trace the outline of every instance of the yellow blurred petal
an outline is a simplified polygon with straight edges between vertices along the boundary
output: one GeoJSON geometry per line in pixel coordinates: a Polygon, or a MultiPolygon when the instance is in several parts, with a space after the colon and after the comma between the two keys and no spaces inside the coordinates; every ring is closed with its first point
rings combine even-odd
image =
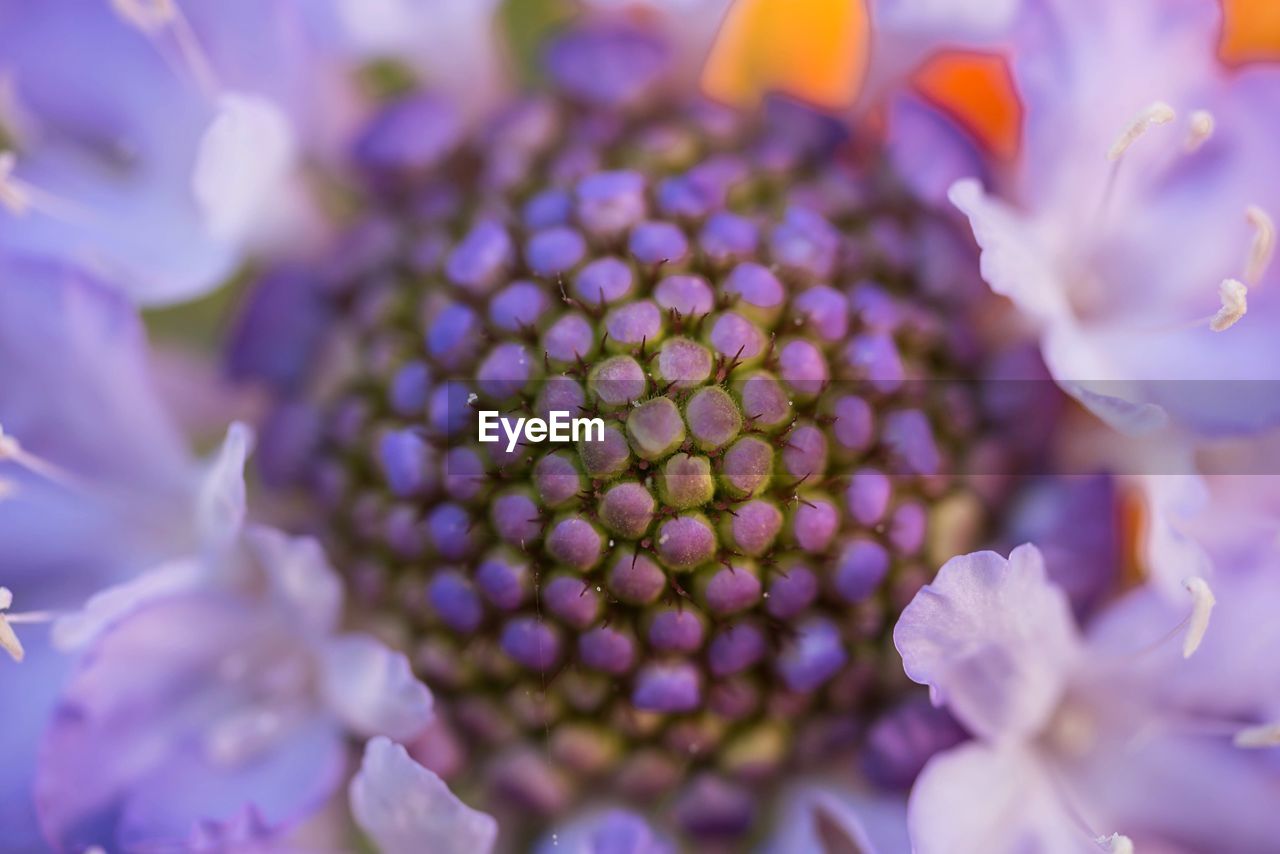
{"type": "Polygon", "coordinates": [[[830,110],[850,107],[859,93],[867,68],[870,36],[870,22],[864,0],[737,0],[729,11],[709,55],[701,81],[708,96],[739,106],[755,105],[768,92],[781,92],[830,110]]]}
{"type": "Polygon", "coordinates": [[[1219,52],[1220,57],[1226,62],[1233,64],[1255,62],[1280,61],[1280,2],[1276,0],[1222,0],[1223,21],[1219,52]]]}
{"type": "Polygon", "coordinates": [[[928,99],[953,117],[990,153],[998,157],[1010,159],[1017,155],[1021,141],[1022,109],[1006,58],[999,54],[959,51],[946,51],[935,55],[925,62],[913,77],[916,88],[928,99]]]}

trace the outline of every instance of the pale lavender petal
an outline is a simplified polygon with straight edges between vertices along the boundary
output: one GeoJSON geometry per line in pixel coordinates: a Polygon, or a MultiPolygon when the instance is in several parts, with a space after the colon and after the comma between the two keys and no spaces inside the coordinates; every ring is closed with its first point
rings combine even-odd
{"type": "Polygon", "coordinates": [[[1047,580],[1043,559],[1033,545],[1015,548],[1008,560],[993,552],[981,552],[952,558],[939,571],[935,581],[921,589],[905,609],[894,631],[894,644],[902,655],[906,672],[914,681],[929,685],[935,702],[947,705],[960,722],[977,735],[992,740],[1020,740],[1041,730],[1058,704],[1080,650],[1080,641],[1065,593],[1047,580]]]}
{"type": "Polygon", "coordinates": [[[341,611],[343,594],[340,579],[330,564],[320,543],[309,537],[291,537],[274,529],[256,526],[247,530],[247,541],[264,573],[270,581],[274,592],[309,630],[319,633],[328,633],[337,626],[341,611]]]}
{"type": "Polygon", "coordinates": [[[908,802],[908,823],[915,854],[982,854],[986,852],[1035,852],[1039,854],[1081,854],[1092,849],[1090,836],[1073,822],[1051,779],[1034,752],[1015,745],[997,747],[971,743],[937,756],[927,765],[914,786],[908,802]]]}
{"type": "Polygon", "coordinates": [[[404,747],[383,737],[375,737],[368,742],[361,767],[348,789],[351,809],[356,822],[384,854],[488,854],[493,848],[497,834],[497,824],[492,817],[472,809],[457,799],[440,778],[411,759],[404,747]]]}
{"type": "Polygon", "coordinates": [[[322,690],[329,709],[353,731],[363,736],[384,735],[403,740],[412,739],[431,721],[432,697],[428,688],[416,679],[406,657],[389,649],[379,641],[369,636],[351,634],[328,642],[323,651],[322,690]]]}
{"type": "Polygon", "coordinates": [[[203,545],[215,548],[226,547],[239,535],[246,511],[246,492],[244,480],[244,467],[254,443],[254,433],[248,425],[236,421],[230,426],[223,444],[209,465],[196,493],[196,526],[203,545]]]}
{"type": "Polygon", "coordinates": [[[762,849],[762,854],[831,854],[835,852],[862,852],[866,854],[907,854],[913,850],[907,833],[906,804],[903,800],[829,786],[809,785],[797,789],[788,795],[772,835],[762,849]]]}
{"type": "Polygon", "coordinates": [[[170,596],[193,590],[207,578],[205,565],[195,559],[179,559],[150,570],[130,580],[99,592],[90,597],[81,610],[60,617],[52,626],[51,635],[55,647],[64,652],[70,652],[87,647],[118,622],[145,606],[170,596]]]}

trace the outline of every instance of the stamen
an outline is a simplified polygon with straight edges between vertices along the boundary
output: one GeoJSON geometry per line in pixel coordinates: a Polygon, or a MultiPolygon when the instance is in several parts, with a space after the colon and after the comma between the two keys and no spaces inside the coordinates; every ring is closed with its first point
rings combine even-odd
{"type": "Polygon", "coordinates": [[[1217,601],[1208,585],[1202,578],[1194,577],[1186,580],[1183,585],[1191,595],[1193,600],[1192,609],[1183,646],[1183,658],[1189,658],[1201,645],[1209,624],[1211,612],[1217,601]]]}
{"type": "Polygon", "coordinates": [[[48,612],[6,613],[12,604],[13,598],[12,591],[0,585],[0,648],[6,652],[17,662],[21,662],[25,655],[23,647],[12,627],[14,625],[50,622],[55,616],[48,612]]]}
{"type": "Polygon", "coordinates": [[[30,194],[25,187],[13,174],[16,163],[16,155],[11,151],[0,152],[0,206],[17,216],[25,215],[31,206],[30,194]]]}
{"type": "Polygon", "coordinates": [[[1247,311],[1247,287],[1237,279],[1224,279],[1219,288],[1219,294],[1221,302],[1221,309],[1209,319],[1209,328],[1215,332],[1222,332],[1228,329],[1244,317],[1247,311]]]}
{"type": "Polygon", "coordinates": [[[205,94],[211,96],[215,95],[219,89],[213,70],[190,25],[178,6],[176,0],[111,0],[112,7],[122,19],[153,39],[157,39],[166,30],[172,34],[182,61],[205,94]]]}
{"type": "Polygon", "coordinates": [[[1246,749],[1262,749],[1280,747],[1280,722],[1272,722],[1239,730],[1234,734],[1233,743],[1236,747],[1246,749]]]}
{"type": "Polygon", "coordinates": [[[1112,854],[1134,854],[1135,849],[1132,840],[1128,837],[1118,833],[1114,833],[1109,836],[1101,836],[1097,837],[1096,841],[1099,846],[1112,854]]]}
{"type": "Polygon", "coordinates": [[[1188,153],[1193,153],[1203,146],[1213,134],[1215,129],[1215,120],[1212,114],[1206,110],[1197,110],[1192,113],[1189,119],[1189,127],[1188,134],[1185,144],[1185,148],[1188,153]]]}
{"type": "Polygon", "coordinates": [[[0,463],[10,461],[41,477],[68,488],[74,488],[78,486],[76,477],[66,470],[27,451],[23,448],[17,438],[5,432],[2,424],[0,424],[0,463]]]}
{"type": "Polygon", "coordinates": [[[1257,285],[1265,273],[1274,253],[1276,242],[1276,229],[1273,221],[1266,211],[1252,204],[1246,210],[1246,219],[1255,230],[1255,236],[1250,248],[1245,268],[1244,281],[1249,285],[1257,285]]]}
{"type": "Polygon", "coordinates": [[[1108,162],[1117,162],[1133,144],[1149,129],[1154,126],[1166,124],[1174,120],[1176,114],[1172,107],[1161,101],[1156,101],[1140,112],[1125,129],[1108,151],[1107,156],[1108,162]]]}

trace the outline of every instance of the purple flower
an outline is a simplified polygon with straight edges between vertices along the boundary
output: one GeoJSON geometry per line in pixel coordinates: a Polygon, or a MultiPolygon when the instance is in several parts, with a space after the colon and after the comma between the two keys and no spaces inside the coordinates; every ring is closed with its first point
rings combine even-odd
{"type": "Polygon", "coordinates": [[[1256,571],[1217,586],[1218,606],[1206,637],[1207,587],[1194,598],[1185,644],[1161,643],[1188,610],[1149,589],[1135,591],[1103,612],[1083,636],[1075,625],[1064,591],[1048,581],[1040,551],[1029,545],[1016,548],[1007,560],[989,551],[950,559],[905,610],[893,634],[909,677],[928,686],[935,702],[946,706],[976,739],[932,758],[915,784],[909,803],[909,825],[916,852],[1017,849],[1074,852],[1115,833],[1146,843],[1226,850],[1265,850],[1280,829],[1274,812],[1263,806],[1280,782],[1273,765],[1245,748],[1262,737],[1276,708],[1272,627],[1249,616],[1280,602],[1280,586],[1272,572],[1256,571]]]}
{"type": "Polygon", "coordinates": [[[413,677],[407,660],[368,635],[336,633],[342,602],[341,584],[315,541],[251,527],[233,556],[187,577],[160,595],[132,584],[111,610],[113,619],[95,619],[94,610],[112,593],[102,593],[81,620],[96,622],[101,634],[72,674],[42,744],[36,792],[43,831],[61,846],[177,844],[207,821],[226,821],[251,806],[268,829],[279,831],[321,806],[342,783],[346,766],[344,734],[411,739],[430,722],[431,694],[413,677]]]}
{"type": "Polygon", "coordinates": [[[974,179],[956,182],[950,199],[968,216],[983,252],[982,273],[994,291],[1011,299],[1038,329],[1045,361],[1059,384],[1102,418],[1126,432],[1149,433],[1172,423],[1208,436],[1254,430],[1277,423],[1280,410],[1265,384],[1276,379],[1277,343],[1270,331],[1280,307],[1273,285],[1280,277],[1269,262],[1275,243],[1274,217],[1280,216],[1280,178],[1270,142],[1278,131],[1280,80],[1273,66],[1227,69],[1216,56],[1221,8],[1210,0],[1116,3],[1063,1],[1029,4],[1012,44],[1014,71],[1026,108],[1023,148],[1005,200],[988,195],[974,179]]]}

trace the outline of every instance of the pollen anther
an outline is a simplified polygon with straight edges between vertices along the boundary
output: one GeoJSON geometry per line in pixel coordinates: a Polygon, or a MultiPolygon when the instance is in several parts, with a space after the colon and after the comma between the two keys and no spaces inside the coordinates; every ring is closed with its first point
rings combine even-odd
{"type": "Polygon", "coordinates": [[[1219,288],[1219,294],[1221,302],[1221,308],[1209,320],[1209,328],[1215,332],[1222,332],[1228,329],[1241,319],[1247,312],[1247,287],[1237,279],[1224,279],[1219,288]]]}
{"type": "Polygon", "coordinates": [[[1185,149],[1189,154],[1198,150],[1213,136],[1215,128],[1215,120],[1212,114],[1206,110],[1196,110],[1191,114],[1188,124],[1188,133],[1185,144],[1185,149]]]}
{"type": "Polygon", "coordinates": [[[1126,836],[1118,833],[1114,833],[1108,836],[1100,836],[1095,840],[1100,847],[1112,854],[1134,854],[1135,849],[1132,840],[1126,836]]]}
{"type": "Polygon", "coordinates": [[[1249,251],[1245,269],[1244,280],[1250,286],[1257,285],[1266,271],[1274,254],[1276,242],[1276,227],[1268,213],[1256,205],[1250,205],[1246,210],[1246,219],[1256,232],[1249,251]]]}
{"type": "Polygon", "coordinates": [[[1151,127],[1166,124],[1174,120],[1176,114],[1172,107],[1161,101],[1155,101],[1139,113],[1125,129],[1108,151],[1107,156],[1108,161],[1117,162],[1133,144],[1151,127]]]}
{"type": "Polygon", "coordinates": [[[1192,577],[1184,581],[1184,586],[1192,597],[1193,602],[1183,646],[1183,658],[1189,658],[1198,649],[1202,642],[1208,627],[1211,612],[1217,601],[1204,578],[1192,577]]]}
{"type": "Polygon", "coordinates": [[[1233,736],[1233,743],[1237,748],[1252,749],[1260,749],[1280,747],[1280,722],[1273,722],[1242,729],[1233,736]]]}

